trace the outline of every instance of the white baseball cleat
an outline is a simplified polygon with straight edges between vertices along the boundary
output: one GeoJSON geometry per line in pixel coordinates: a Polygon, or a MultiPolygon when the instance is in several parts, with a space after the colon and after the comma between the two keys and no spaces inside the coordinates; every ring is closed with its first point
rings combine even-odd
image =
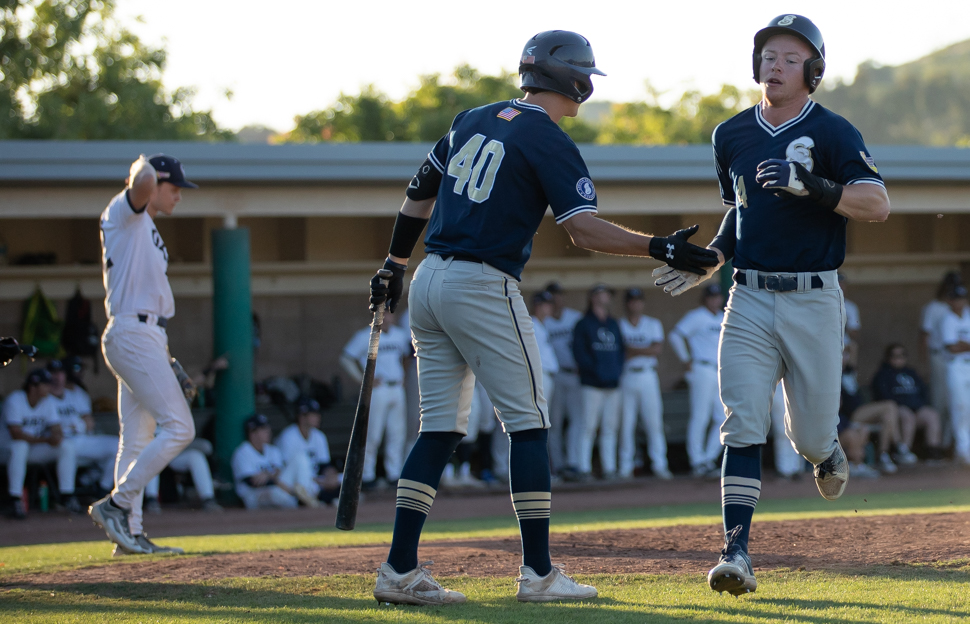
{"type": "Polygon", "coordinates": [[[741,530],[740,524],[725,535],[725,546],[721,553],[719,563],[709,571],[708,580],[711,589],[718,592],[727,592],[736,596],[756,591],[757,583],[749,556],[736,542],[741,530]]]}
{"type": "Polygon", "coordinates": [[[399,574],[387,563],[382,563],[378,571],[374,595],[378,603],[406,604],[415,605],[436,605],[457,604],[467,602],[464,594],[443,588],[425,569],[434,563],[429,561],[421,564],[415,569],[403,574],[399,574]]]}
{"type": "Polygon", "coordinates": [[[563,572],[565,566],[561,564],[554,564],[550,573],[544,576],[539,576],[530,566],[520,566],[520,575],[516,580],[518,587],[516,595],[517,600],[521,602],[545,602],[561,600],[583,600],[595,598],[599,595],[595,587],[578,583],[563,572]]]}
{"type": "Polygon", "coordinates": [[[146,534],[135,535],[136,542],[143,548],[143,552],[132,552],[126,551],[123,547],[118,544],[115,545],[112,555],[114,557],[121,557],[133,554],[168,554],[179,555],[184,554],[184,550],[177,547],[170,547],[157,545],[148,538],[146,534]]]}
{"type": "Polygon", "coordinates": [[[817,487],[822,497],[828,500],[836,500],[843,494],[849,477],[849,464],[841,446],[837,441],[837,447],[827,459],[814,467],[814,474],[817,487]]]}
{"type": "Polygon", "coordinates": [[[129,511],[125,510],[114,505],[109,495],[94,503],[88,509],[88,514],[97,525],[104,529],[108,538],[126,552],[130,554],[147,554],[151,552],[146,549],[131,535],[128,522],[129,511]]]}

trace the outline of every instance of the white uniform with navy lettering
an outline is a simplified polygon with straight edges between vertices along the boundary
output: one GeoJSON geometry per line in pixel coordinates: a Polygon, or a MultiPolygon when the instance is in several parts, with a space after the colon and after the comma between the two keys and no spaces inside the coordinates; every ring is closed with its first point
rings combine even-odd
{"type": "MultiPolygon", "coordinates": [[[[281,451],[288,464],[291,457],[304,456],[310,468],[310,472],[313,477],[320,476],[321,468],[330,464],[331,460],[329,445],[325,434],[317,428],[310,428],[308,439],[304,437],[298,425],[294,423],[285,428],[276,439],[276,445],[281,451]]],[[[308,490],[314,497],[319,494],[319,485],[314,478],[308,490]]]]}
{"type": "Polygon", "coordinates": [[[105,305],[108,323],[102,338],[102,348],[106,361],[118,380],[118,400],[121,435],[113,499],[119,506],[131,510],[129,524],[132,535],[141,534],[141,501],[145,485],[191,442],[195,435],[194,423],[182,390],[171,369],[166,330],[163,326],[175,313],[174,297],[167,278],[168,252],[147,210],[138,210],[130,204],[125,190],[113,198],[101,216],[102,263],[104,284],[106,291],[105,305]],[[155,436],[156,426],[161,428],[155,436]]]}
{"type": "Polygon", "coordinates": [[[724,315],[723,311],[711,312],[708,308],[701,306],[687,313],[670,333],[670,342],[681,361],[690,364],[690,371],[685,375],[690,388],[690,416],[687,435],[687,449],[690,462],[695,469],[715,461],[721,453],[719,427],[726,417],[719,396],[718,371],[717,361],[719,336],[724,315]]]}
{"type": "Polygon", "coordinates": [[[83,417],[92,413],[91,400],[87,393],[80,387],[64,389],[63,396],[59,398],[52,394],[48,398],[55,404],[65,437],[74,440],[76,458],[78,466],[97,466],[101,472],[100,487],[104,490],[111,490],[114,484],[115,470],[119,441],[117,436],[98,434],[87,431],[87,424],[83,417]]]}
{"type": "Polygon", "coordinates": [[[3,407],[2,429],[0,449],[7,457],[8,491],[11,497],[20,497],[24,486],[28,463],[37,464],[44,464],[56,461],[59,491],[65,495],[73,495],[75,487],[76,463],[74,440],[66,437],[55,447],[45,443],[31,444],[23,440],[11,440],[7,426],[14,425],[19,426],[26,435],[38,437],[42,436],[47,429],[60,423],[55,403],[50,396],[41,400],[34,406],[30,405],[26,393],[22,390],[17,390],[9,395],[4,402],[3,407]]]}
{"type": "MultiPolygon", "coordinates": [[[[621,477],[632,476],[634,467],[635,433],[638,414],[647,434],[647,448],[653,472],[657,475],[668,473],[666,441],[663,426],[663,409],[659,378],[656,371],[657,357],[640,355],[628,359],[625,363],[621,383],[622,404],[618,472],[621,477]]],[[[664,332],[660,320],[643,315],[633,325],[626,316],[620,320],[619,324],[624,343],[627,348],[645,349],[664,341],[664,332]]]]}
{"type": "MultiPolygon", "coordinates": [[[[951,422],[953,432],[955,457],[964,463],[970,464],[970,352],[948,353],[948,389],[949,393],[951,422]]],[[[951,310],[944,318],[942,325],[942,338],[944,346],[950,346],[961,342],[970,343],[970,308],[965,308],[960,317],[951,310]]]]}
{"type": "Polygon", "coordinates": [[[950,313],[950,307],[944,302],[937,300],[933,300],[924,307],[921,314],[921,330],[927,334],[927,344],[931,368],[930,383],[931,404],[942,416],[949,414],[948,383],[948,359],[942,336],[943,319],[950,313]]]}
{"type": "MultiPolygon", "coordinates": [[[[382,438],[384,442],[384,467],[388,481],[393,483],[399,478],[403,463],[406,432],[406,399],[404,389],[404,358],[411,354],[411,334],[398,326],[392,326],[386,331],[382,331],[376,363],[363,468],[363,482],[376,480],[376,462],[382,438]]],[[[344,348],[343,354],[359,362],[361,369],[365,368],[370,331],[368,327],[357,332],[344,348]]]]}
{"type": "Polygon", "coordinates": [[[548,316],[543,323],[558,363],[558,370],[553,376],[555,391],[552,395],[550,405],[551,426],[549,432],[549,446],[552,469],[556,472],[568,466],[578,467],[580,460],[580,448],[585,428],[583,416],[582,394],[577,366],[572,350],[573,332],[576,325],[583,315],[577,310],[570,308],[564,308],[559,318],[548,316]]]}

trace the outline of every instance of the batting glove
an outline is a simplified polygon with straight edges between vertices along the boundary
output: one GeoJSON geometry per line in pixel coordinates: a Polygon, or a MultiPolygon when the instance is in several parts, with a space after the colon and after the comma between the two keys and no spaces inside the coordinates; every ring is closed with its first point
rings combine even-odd
{"type": "Polygon", "coordinates": [[[842,185],[812,174],[801,163],[778,159],[770,159],[758,164],[758,173],[755,179],[764,189],[786,192],[797,197],[807,197],[827,209],[834,210],[838,205],[841,199],[843,189],[842,185]]]}
{"type": "Polygon", "coordinates": [[[650,243],[649,252],[651,256],[669,265],[675,269],[699,275],[705,275],[709,267],[716,267],[718,263],[718,258],[715,251],[691,244],[687,240],[698,231],[699,226],[695,225],[689,228],[680,230],[667,237],[653,237],[650,243]]]}
{"type": "Polygon", "coordinates": [[[375,274],[370,283],[370,312],[376,312],[379,305],[385,302],[387,309],[391,312],[395,312],[398,303],[403,293],[403,284],[406,266],[398,264],[387,259],[382,269],[391,271],[392,276],[386,285],[380,275],[375,274]]]}
{"type": "Polygon", "coordinates": [[[668,265],[665,265],[656,269],[652,272],[652,276],[656,278],[655,285],[663,288],[665,292],[671,294],[671,296],[677,296],[705,281],[711,277],[716,271],[718,267],[709,267],[704,275],[700,275],[693,273],[678,270],[668,265]]]}

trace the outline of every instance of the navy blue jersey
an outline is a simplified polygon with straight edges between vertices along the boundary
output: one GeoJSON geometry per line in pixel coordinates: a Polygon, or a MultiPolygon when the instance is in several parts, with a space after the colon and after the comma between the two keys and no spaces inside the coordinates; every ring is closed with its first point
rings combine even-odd
{"type": "Polygon", "coordinates": [[[456,116],[449,133],[440,140],[429,155],[430,161],[443,175],[425,240],[425,251],[443,256],[460,256],[476,258],[518,279],[531,254],[532,241],[548,206],[552,207],[556,222],[560,223],[581,212],[596,212],[596,194],[586,166],[576,145],[540,107],[514,99],[465,111],[456,116]]]}
{"type": "Polygon", "coordinates": [[[734,268],[781,272],[814,272],[838,269],[843,264],[846,242],[846,218],[807,199],[780,192],[776,195],[755,182],[758,164],[771,158],[799,162],[816,175],[844,185],[859,184],[884,184],[859,132],[842,117],[809,100],[799,115],[775,128],[764,119],[759,104],[720,124],[713,133],[715,164],[724,204],[735,208],[736,214],[729,213],[718,239],[730,238],[729,220],[735,218],[734,237],[733,262],[734,268]]]}

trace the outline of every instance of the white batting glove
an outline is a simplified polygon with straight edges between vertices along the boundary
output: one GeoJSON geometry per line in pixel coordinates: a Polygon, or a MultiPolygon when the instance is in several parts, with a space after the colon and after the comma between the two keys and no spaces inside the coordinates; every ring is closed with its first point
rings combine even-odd
{"type": "Polygon", "coordinates": [[[665,292],[671,294],[671,296],[677,296],[707,280],[716,272],[719,267],[714,267],[706,268],[706,275],[698,275],[694,273],[678,270],[666,265],[655,269],[652,273],[652,277],[656,278],[655,285],[663,288],[665,292]]]}

